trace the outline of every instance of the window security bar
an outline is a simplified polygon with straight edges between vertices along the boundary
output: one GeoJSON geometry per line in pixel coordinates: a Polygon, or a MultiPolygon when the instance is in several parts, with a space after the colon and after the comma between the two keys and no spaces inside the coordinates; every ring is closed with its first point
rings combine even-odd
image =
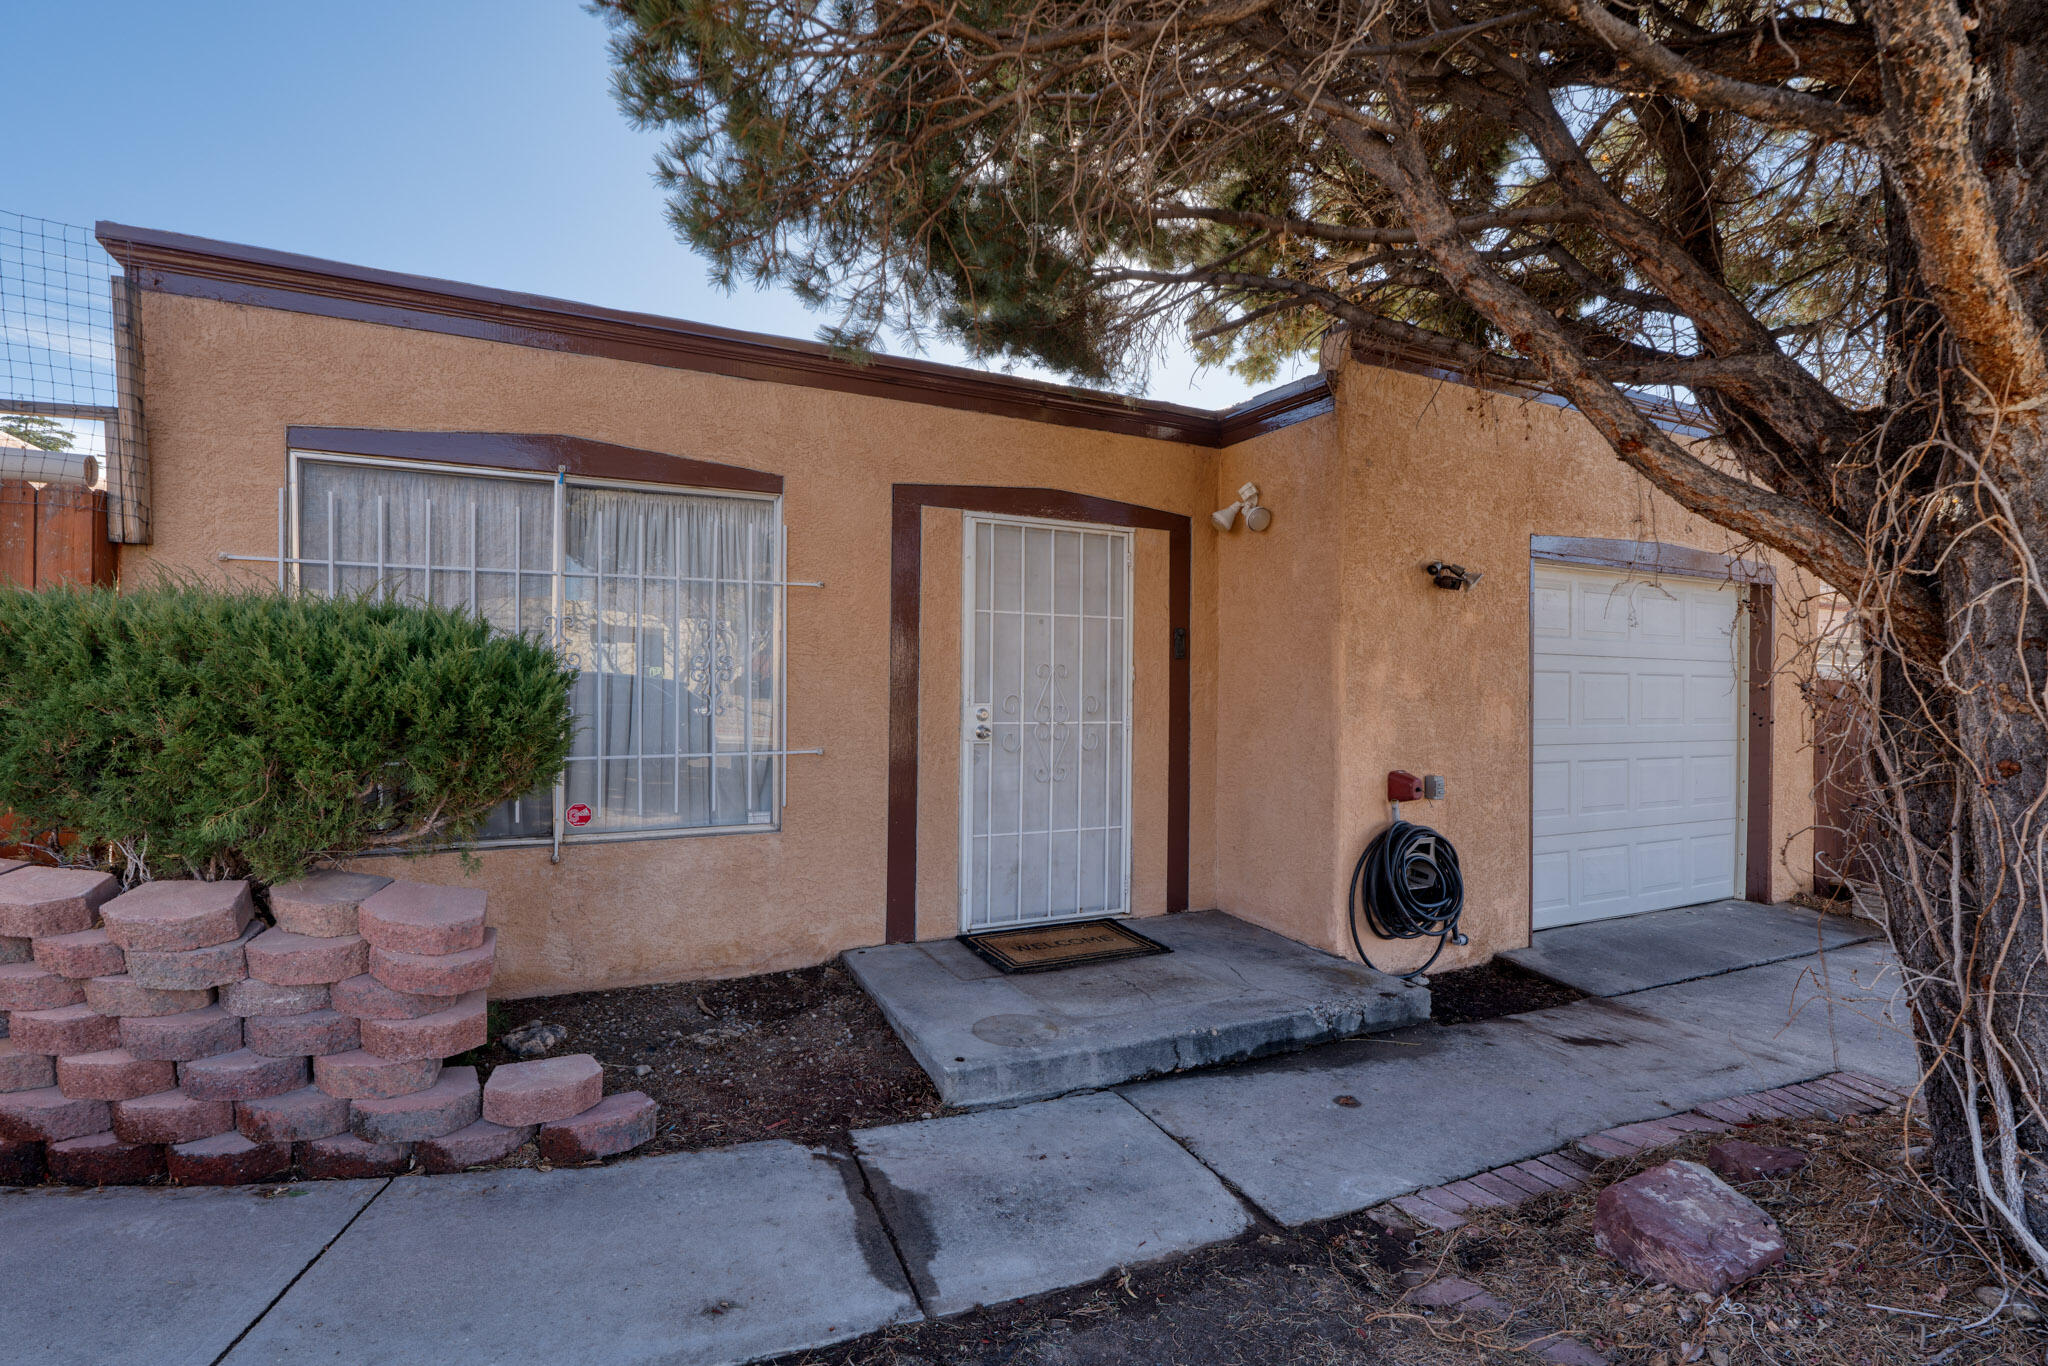
{"type": "MultiPolygon", "coordinates": [[[[523,566],[523,554],[515,548],[513,565],[489,568],[477,563],[476,508],[471,508],[470,564],[433,563],[433,504],[425,504],[427,563],[398,562],[386,556],[384,497],[377,497],[377,559],[343,559],[333,554],[334,495],[329,492],[329,555],[322,557],[292,555],[291,486],[278,488],[277,554],[267,556],[220,551],[215,558],[222,563],[275,564],[281,593],[301,582],[303,570],[325,570],[326,588],[334,592],[338,571],[373,570],[375,592],[389,601],[393,576],[421,574],[424,603],[434,604],[434,575],[468,578],[468,606],[475,609],[480,578],[514,581],[515,611],[523,605],[527,579],[552,579],[553,621],[547,625],[557,649],[565,649],[563,588],[571,580],[588,581],[601,599],[607,577],[637,580],[643,599],[649,583],[685,588],[751,589],[825,588],[825,582],[758,578],[748,573],[702,575],[650,573],[610,574],[602,567],[577,569],[566,562],[563,511],[564,472],[559,470],[553,484],[553,564],[544,568],[523,566]]],[[[770,800],[777,811],[787,804],[787,786],[783,761],[792,756],[824,756],[823,747],[757,749],[750,734],[743,748],[685,752],[673,750],[610,753],[600,740],[598,754],[570,756],[552,792],[552,861],[559,862],[567,824],[569,769],[579,764],[598,763],[601,781],[606,764],[625,761],[635,762],[637,777],[648,760],[681,766],[694,761],[736,760],[745,766],[748,813],[754,812],[754,760],[775,760],[770,800]]],[[[593,838],[611,840],[711,833],[717,826],[679,830],[631,829],[594,833],[593,838]]],[[[786,678],[787,643],[782,627],[782,593],[778,590],[774,609],[776,678],[786,678]]],[[[787,721],[787,686],[777,685],[775,700],[778,735],[787,721]]],[[[787,528],[774,528],[777,565],[786,564],[787,528]]],[[[447,594],[448,605],[461,603],[464,593],[447,594]]],[[[746,604],[749,622],[754,605],[746,604]]]]}

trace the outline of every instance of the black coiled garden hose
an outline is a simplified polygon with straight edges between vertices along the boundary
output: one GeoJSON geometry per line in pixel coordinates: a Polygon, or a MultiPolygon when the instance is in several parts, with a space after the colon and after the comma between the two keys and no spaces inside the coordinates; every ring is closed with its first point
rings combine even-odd
{"type": "Polygon", "coordinates": [[[1361,960],[1376,970],[1364,948],[1358,925],[1362,917],[1375,936],[1389,941],[1436,937],[1438,945],[1425,964],[1400,976],[1409,980],[1426,973],[1449,943],[1463,945],[1469,940],[1457,930],[1465,892],[1455,847],[1435,830],[1396,819],[1370,842],[1354,868],[1349,890],[1350,929],[1361,960]]]}

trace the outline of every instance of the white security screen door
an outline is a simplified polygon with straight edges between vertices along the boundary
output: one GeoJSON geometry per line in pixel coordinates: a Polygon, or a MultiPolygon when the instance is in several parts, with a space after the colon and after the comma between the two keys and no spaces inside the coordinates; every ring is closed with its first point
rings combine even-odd
{"type": "Polygon", "coordinates": [[[970,517],[964,522],[961,897],[963,930],[1126,913],[1129,909],[1130,536],[1125,532],[1062,524],[970,517]]]}
{"type": "Polygon", "coordinates": [[[1742,669],[1738,587],[1725,582],[1677,577],[1651,578],[1537,563],[1532,572],[1532,922],[1536,929],[1694,904],[1737,895],[1740,845],[1742,669]]]}

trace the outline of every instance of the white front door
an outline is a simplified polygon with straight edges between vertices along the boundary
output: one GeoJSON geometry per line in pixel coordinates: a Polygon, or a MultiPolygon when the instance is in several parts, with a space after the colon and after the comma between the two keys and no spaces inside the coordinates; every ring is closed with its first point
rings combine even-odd
{"type": "Polygon", "coordinates": [[[1130,643],[1131,541],[1128,532],[1069,524],[968,516],[965,521],[960,886],[963,931],[1129,912],[1130,643]]]}
{"type": "Polygon", "coordinates": [[[1536,929],[1693,904],[1736,895],[1740,870],[1745,640],[1739,625],[1740,589],[1731,583],[1680,577],[1649,578],[1538,562],[1532,570],[1532,923],[1536,929]]]}

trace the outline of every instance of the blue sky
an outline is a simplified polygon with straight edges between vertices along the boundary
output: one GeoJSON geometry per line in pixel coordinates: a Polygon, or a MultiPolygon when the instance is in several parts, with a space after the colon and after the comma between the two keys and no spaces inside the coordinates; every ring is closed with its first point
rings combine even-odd
{"type": "MultiPolygon", "coordinates": [[[[781,293],[724,293],[707,282],[704,263],[670,236],[651,177],[655,137],[631,129],[609,96],[605,25],[573,0],[355,0],[341,5],[80,3],[76,0],[8,0],[7,135],[0,209],[85,225],[104,219],[808,339],[823,319],[781,293]]],[[[1253,392],[1239,378],[1173,354],[1156,367],[1146,392],[1172,401],[1222,407],[1253,392]]],[[[959,353],[934,346],[925,355],[959,363],[959,353]]]]}

